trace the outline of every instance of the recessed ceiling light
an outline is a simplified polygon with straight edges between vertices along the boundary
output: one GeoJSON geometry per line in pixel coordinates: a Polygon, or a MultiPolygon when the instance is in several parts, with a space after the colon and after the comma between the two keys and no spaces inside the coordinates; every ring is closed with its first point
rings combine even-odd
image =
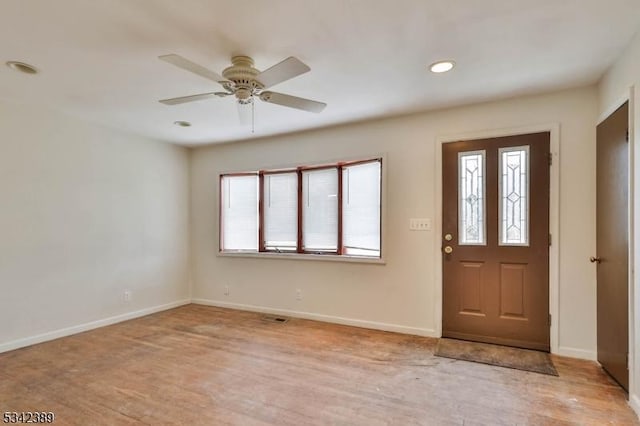
{"type": "Polygon", "coordinates": [[[30,74],[34,74],[38,73],[38,70],[33,66],[22,62],[16,61],[9,61],[5,64],[12,69],[23,73],[30,74]]]}
{"type": "Polygon", "coordinates": [[[455,62],[450,60],[445,60],[447,61],[439,61],[434,63],[429,66],[430,71],[434,73],[442,73],[447,72],[453,69],[455,65],[455,62]]]}
{"type": "Polygon", "coordinates": [[[186,121],[176,121],[175,120],[174,125],[181,127],[190,127],[191,125],[191,123],[186,121]]]}

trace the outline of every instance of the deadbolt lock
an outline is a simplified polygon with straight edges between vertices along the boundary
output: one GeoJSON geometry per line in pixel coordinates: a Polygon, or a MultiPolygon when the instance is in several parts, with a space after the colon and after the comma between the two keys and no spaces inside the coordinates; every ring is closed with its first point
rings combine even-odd
{"type": "Polygon", "coordinates": [[[446,234],[444,237],[445,240],[447,241],[451,241],[453,238],[452,234],[446,234]]]}
{"type": "Polygon", "coordinates": [[[451,254],[453,252],[453,248],[450,246],[445,246],[443,250],[445,254],[451,254]]]}

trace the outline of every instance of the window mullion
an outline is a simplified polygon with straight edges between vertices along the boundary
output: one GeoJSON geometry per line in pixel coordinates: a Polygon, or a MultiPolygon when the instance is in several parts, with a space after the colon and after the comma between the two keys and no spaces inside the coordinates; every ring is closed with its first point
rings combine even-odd
{"type": "Polygon", "coordinates": [[[302,213],[303,207],[303,190],[302,171],[300,167],[297,170],[298,191],[297,204],[297,220],[298,224],[297,229],[297,245],[296,249],[297,253],[303,253],[302,241],[303,239],[303,217],[302,213]]]}
{"type": "Polygon", "coordinates": [[[219,201],[218,206],[218,224],[219,236],[218,234],[219,240],[219,252],[223,252],[224,248],[223,242],[224,238],[223,211],[223,204],[225,200],[223,193],[227,194],[223,190],[223,182],[224,180],[221,174],[219,178],[218,193],[218,197],[219,201]]]}
{"type": "Polygon", "coordinates": [[[264,173],[259,171],[259,183],[258,206],[258,215],[259,219],[258,228],[258,251],[262,252],[266,251],[265,246],[264,228],[265,224],[264,216],[265,212],[264,205],[264,173]]]}
{"type": "Polygon", "coordinates": [[[339,164],[337,168],[338,178],[338,191],[337,204],[338,214],[337,221],[338,219],[337,246],[337,254],[342,256],[343,252],[343,193],[343,166],[339,164]]]}

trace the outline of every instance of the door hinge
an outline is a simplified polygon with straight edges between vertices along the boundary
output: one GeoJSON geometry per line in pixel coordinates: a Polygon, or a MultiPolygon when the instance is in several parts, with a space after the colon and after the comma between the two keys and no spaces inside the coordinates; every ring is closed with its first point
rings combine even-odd
{"type": "Polygon", "coordinates": [[[548,160],[549,166],[551,166],[553,162],[553,155],[550,151],[548,154],[548,160]]]}
{"type": "Polygon", "coordinates": [[[550,313],[548,316],[548,324],[550,328],[552,324],[552,316],[550,313]]]}
{"type": "Polygon", "coordinates": [[[548,242],[549,240],[549,246],[553,245],[552,244],[552,235],[553,234],[549,233],[549,237],[548,242]]]}
{"type": "Polygon", "coordinates": [[[629,141],[629,131],[627,128],[626,132],[626,136],[625,134],[626,140],[628,143],[629,141]]]}
{"type": "Polygon", "coordinates": [[[631,369],[630,368],[629,361],[629,355],[627,352],[626,357],[626,362],[627,370],[631,369]]]}

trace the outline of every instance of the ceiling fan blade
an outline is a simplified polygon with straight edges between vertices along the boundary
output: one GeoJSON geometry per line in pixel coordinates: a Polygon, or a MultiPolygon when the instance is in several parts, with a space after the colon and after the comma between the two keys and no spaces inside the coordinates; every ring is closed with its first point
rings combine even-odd
{"type": "Polygon", "coordinates": [[[309,67],[295,57],[290,57],[263,71],[255,77],[257,81],[258,81],[266,88],[270,87],[282,82],[290,79],[307,72],[310,71],[309,67]]]}
{"type": "Polygon", "coordinates": [[[242,126],[247,126],[251,124],[252,120],[252,103],[247,104],[243,104],[236,102],[238,111],[239,121],[242,126]]]}
{"type": "Polygon", "coordinates": [[[260,94],[260,99],[266,102],[275,104],[316,113],[319,113],[323,111],[327,104],[325,103],[298,97],[275,92],[265,91],[260,94]]]}
{"type": "Polygon", "coordinates": [[[175,105],[190,102],[202,100],[218,96],[221,96],[221,92],[209,92],[211,93],[206,93],[187,96],[173,98],[161,100],[158,102],[168,105],[175,105]]]}
{"type": "Polygon", "coordinates": [[[160,59],[173,65],[180,68],[193,73],[210,80],[217,82],[226,81],[223,77],[216,73],[204,67],[186,59],[176,54],[169,54],[167,55],[159,56],[159,60],[160,59]]]}

